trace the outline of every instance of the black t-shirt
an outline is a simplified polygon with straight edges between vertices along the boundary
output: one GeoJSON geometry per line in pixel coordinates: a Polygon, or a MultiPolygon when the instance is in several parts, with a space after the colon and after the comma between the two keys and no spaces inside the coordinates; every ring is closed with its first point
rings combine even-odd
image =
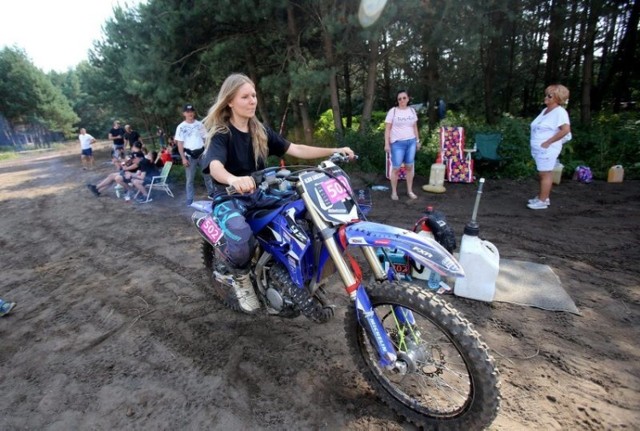
{"type": "Polygon", "coordinates": [[[124,133],[124,139],[128,140],[130,149],[135,142],[139,141],[140,136],[138,132],[136,131],[132,131],[128,133],[124,133]]]}
{"type": "MultiPolygon", "coordinates": [[[[253,148],[250,133],[242,132],[229,124],[230,134],[219,133],[214,135],[207,149],[205,156],[206,167],[203,169],[203,173],[209,174],[209,166],[212,160],[217,160],[222,163],[226,170],[233,175],[238,176],[247,176],[254,172],[265,168],[265,160],[260,159],[256,167],[253,148]]],[[[269,128],[264,127],[267,134],[268,150],[268,156],[274,155],[280,157],[286,153],[291,143],[269,128]]]]}
{"type": "Polygon", "coordinates": [[[114,145],[123,146],[124,144],[124,137],[123,139],[124,133],[124,129],[120,127],[121,128],[112,128],[109,133],[113,136],[119,136],[120,138],[112,140],[114,145]]]}
{"type": "Polygon", "coordinates": [[[140,158],[142,159],[138,159],[138,169],[143,172],[144,172],[146,177],[154,176],[158,176],[159,172],[155,165],[151,161],[144,157],[140,158]]]}

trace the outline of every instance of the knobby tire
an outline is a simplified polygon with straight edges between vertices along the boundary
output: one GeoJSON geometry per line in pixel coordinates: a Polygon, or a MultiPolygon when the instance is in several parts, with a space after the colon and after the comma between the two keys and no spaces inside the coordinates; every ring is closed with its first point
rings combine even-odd
{"type": "Polygon", "coordinates": [[[499,408],[499,382],[498,373],[486,345],[469,322],[443,300],[408,283],[387,281],[380,283],[372,283],[367,289],[372,305],[397,349],[414,367],[405,374],[397,374],[380,366],[376,352],[366,332],[359,323],[354,304],[350,306],[346,314],[345,325],[347,340],[358,367],[380,398],[398,414],[415,424],[430,430],[479,430],[489,426],[496,416],[499,408]],[[411,310],[416,319],[416,325],[398,324],[397,313],[392,312],[394,305],[411,310]]]}

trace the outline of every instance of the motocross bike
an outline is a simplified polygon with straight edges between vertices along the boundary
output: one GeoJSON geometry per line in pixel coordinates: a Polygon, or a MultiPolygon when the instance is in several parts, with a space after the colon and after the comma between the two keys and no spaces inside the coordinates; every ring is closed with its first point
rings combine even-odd
{"type": "MultiPolygon", "coordinates": [[[[257,241],[251,264],[252,284],[262,304],[261,312],[285,318],[294,318],[302,314],[313,322],[324,323],[333,317],[336,309],[327,299],[327,289],[338,286],[339,282],[326,282],[336,272],[350,299],[344,322],[346,339],[357,366],[381,399],[401,416],[426,429],[448,429],[475,430],[488,426],[496,416],[500,399],[498,373],[486,346],[468,321],[450,305],[428,291],[405,281],[394,280],[384,269],[376,253],[378,247],[403,250],[414,261],[444,276],[463,276],[462,267],[448,251],[434,240],[407,230],[368,221],[352,191],[348,176],[336,163],[347,161],[346,157],[335,154],[316,167],[299,167],[286,178],[279,177],[275,168],[267,168],[252,175],[258,187],[251,196],[233,194],[233,186],[222,199],[248,199],[246,218],[257,241]],[[359,262],[348,251],[359,247],[372,274],[369,282],[364,282],[359,262]]],[[[241,311],[232,287],[234,271],[222,251],[225,241],[220,225],[210,213],[196,212],[192,218],[203,239],[203,259],[216,293],[229,308],[241,311]]]]}

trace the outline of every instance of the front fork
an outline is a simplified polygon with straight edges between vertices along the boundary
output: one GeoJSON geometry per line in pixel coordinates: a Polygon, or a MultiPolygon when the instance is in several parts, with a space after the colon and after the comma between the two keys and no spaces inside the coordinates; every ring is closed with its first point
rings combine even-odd
{"type": "MultiPolygon", "coordinates": [[[[370,299],[362,283],[357,280],[347,262],[343,257],[335,237],[335,230],[326,223],[315,210],[310,198],[305,192],[300,195],[305,203],[308,213],[320,232],[328,253],[331,257],[351,299],[355,301],[356,308],[358,315],[358,320],[368,334],[379,355],[381,367],[393,367],[397,365],[398,354],[381,321],[373,309],[370,299]]],[[[385,275],[372,247],[364,247],[363,251],[366,259],[373,270],[376,279],[383,279],[385,275]]],[[[414,320],[411,312],[401,307],[394,307],[398,321],[410,323],[414,320]]]]}

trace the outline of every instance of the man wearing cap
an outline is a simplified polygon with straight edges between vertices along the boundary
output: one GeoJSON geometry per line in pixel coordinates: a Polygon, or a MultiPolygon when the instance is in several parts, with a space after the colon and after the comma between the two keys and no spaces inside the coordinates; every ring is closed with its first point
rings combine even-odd
{"type": "MultiPolygon", "coordinates": [[[[206,167],[206,162],[203,156],[206,136],[206,130],[203,124],[199,121],[195,119],[196,113],[194,106],[191,104],[185,104],[183,110],[184,121],[178,125],[175,135],[175,139],[186,175],[186,204],[190,206],[193,202],[195,193],[194,182],[196,171],[199,167],[201,170],[206,167]]],[[[212,179],[210,175],[203,175],[208,196],[212,194],[214,190],[212,179]]]]}

